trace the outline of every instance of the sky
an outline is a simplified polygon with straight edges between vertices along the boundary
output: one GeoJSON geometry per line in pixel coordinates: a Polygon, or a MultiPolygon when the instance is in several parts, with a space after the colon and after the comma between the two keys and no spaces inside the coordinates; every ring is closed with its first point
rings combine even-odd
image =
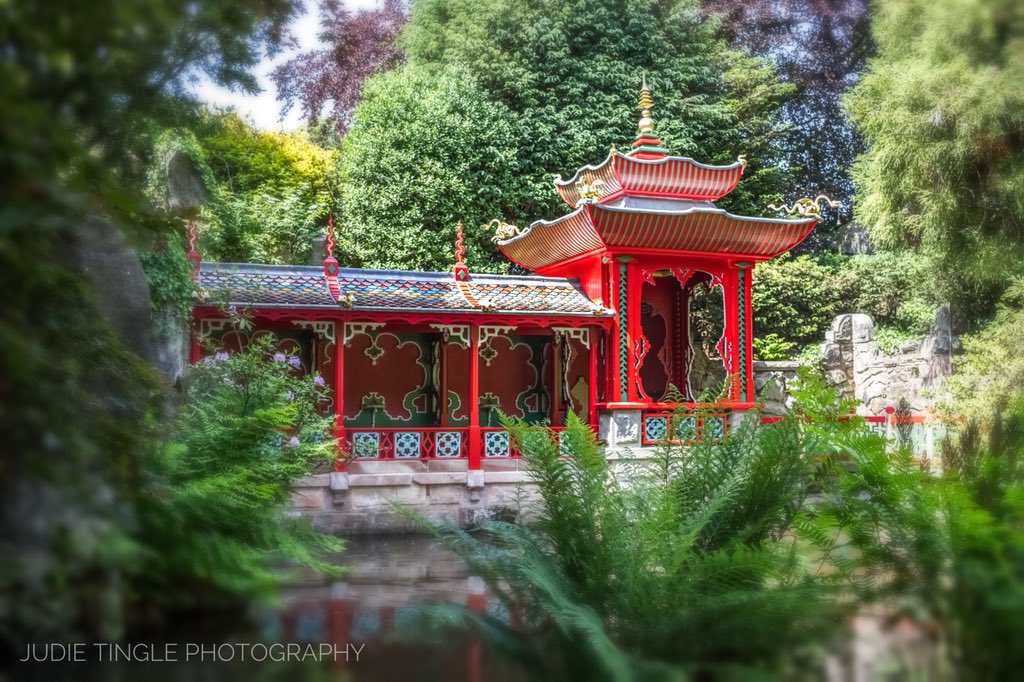
{"type": "MultiPolygon", "coordinates": [[[[234,107],[239,114],[252,120],[258,128],[272,130],[295,130],[302,122],[299,108],[295,107],[282,119],[283,103],[277,100],[275,88],[269,76],[277,65],[287,60],[299,52],[304,52],[318,47],[319,19],[316,0],[302,0],[306,11],[292,24],[291,30],[298,42],[298,49],[284,51],[272,60],[264,60],[255,69],[258,81],[263,91],[255,96],[232,91],[208,81],[198,83],[195,94],[204,102],[219,107],[234,107]]],[[[345,4],[348,9],[355,11],[377,5],[377,0],[346,0],[345,4]]]]}

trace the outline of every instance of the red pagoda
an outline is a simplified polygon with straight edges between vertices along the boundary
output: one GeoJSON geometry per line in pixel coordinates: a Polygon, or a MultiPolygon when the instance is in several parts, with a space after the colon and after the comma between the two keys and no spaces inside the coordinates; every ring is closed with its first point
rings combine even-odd
{"type": "Polygon", "coordinates": [[[611,446],[652,444],[667,437],[687,439],[722,435],[730,414],[753,407],[751,272],[755,264],[790,250],[810,233],[819,218],[815,209],[794,220],[735,216],[713,205],[739,183],[746,162],[714,167],[668,153],[654,132],[651,95],[645,84],[641,93],[639,133],[629,152],[612,151],[600,165],[582,167],[570,180],[555,179],[555,188],[573,211],[553,221],[536,221],[524,230],[500,222],[494,241],[508,258],[536,276],[473,275],[462,261],[461,226],[451,273],[341,269],[333,255],[333,224],[329,230],[323,267],[201,263],[197,276],[203,302],[196,305],[192,360],[199,360],[205,348],[239,347],[252,335],[273,333],[286,351],[300,358],[307,371],[318,371],[333,387],[336,434],[353,461],[396,460],[450,461],[442,470],[488,468],[488,462],[516,456],[498,421],[499,412],[559,427],[571,411],[590,423],[611,446]],[[681,404],[694,405],[714,394],[715,415],[670,428],[669,412],[681,404]],[[231,328],[220,305],[247,306],[256,325],[248,335],[231,328]]]}

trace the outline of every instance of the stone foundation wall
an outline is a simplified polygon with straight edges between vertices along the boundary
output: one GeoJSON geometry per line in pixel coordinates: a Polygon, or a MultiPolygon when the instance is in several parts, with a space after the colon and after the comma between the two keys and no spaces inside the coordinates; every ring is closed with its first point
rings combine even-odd
{"type": "MultiPolygon", "coordinates": [[[[423,531],[409,512],[434,519],[447,519],[467,528],[491,519],[531,519],[537,514],[539,496],[522,459],[504,459],[483,459],[480,470],[468,470],[466,460],[395,461],[356,460],[349,463],[345,471],[319,474],[299,479],[293,486],[292,512],[308,517],[317,529],[347,535],[403,533],[423,531]]],[[[640,410],[618,410],[602,414],[598,436],[607,443],[606,454],[614,473],[650,463],[656,448],[640,444],[640,410]]],[[[737,411],[729,416],[729,427],[734,428],[746,413],[737,411]]]]}

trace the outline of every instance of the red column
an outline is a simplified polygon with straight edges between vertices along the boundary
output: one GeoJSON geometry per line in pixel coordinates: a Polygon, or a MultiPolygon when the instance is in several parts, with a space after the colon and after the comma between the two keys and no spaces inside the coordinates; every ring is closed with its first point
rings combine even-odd
{"type": "Polygon", "coordinates": [[[598,360],[598,344],[601,333],[601,328],[594,326],[590,326],[588,331],[589,335],[589,356],[588,379],[588,422],[593,430],[597,431],[598,427],[597,404],[598,360]]]}
{"type": "Polygon", "coordinates": [[[753,372],[753,352],[752,348],[753,332],[752,297],[752,276],[754,264],[750,264],[749,266],[740,271],[740,285],[744,293],[743,302],[743,323],[742,336],[744,340],[743,350],[745,354],[744,375],[741,380],[745,382],[746,390],[746,399],[749,403],[755,399],[755,388],[753,372]]]}
{"type": "MultiPolygon", "coordinates": [[[[478,635],[471,635],[466,648],[466,660],[465,679],[469,682],[480,682],[483,678],[483,648],[482,643],[478,635]]],[[[486,612],[486,594],[472,592],[466,596],[466,606],[471,611],[482,614],[486,612]]]]}
{"type": "Polygon", "coordinates": [[[438,389],[439,403],[439,425],[443,427],[448,425],[448,381],[447,342],[443,334],[439,346],[439,385],[438,389]]]}
{"type": "Polygon", "coordinates": [[[479,419],[479,329],[477,325],[470,325],[469,331],[470,335],[469,362],[469,410],[468,449],[469,469],[479,469],[481,465],[481,452],[482,446],[479,419]]]}
{"type": "Polygon", "coordinates": [[[627,368],[626,375],[628,379],[628,401],[637,402],[641,400],[641,395],[638,389],[639,379],[639,374],[636,368],[637,356],[635,346],[636,340],[643,338],[640,317],[641,304],[640,304],[643,282],[637,261],[631,261],[627,267],[627,289],[628,325],[627,368]]]}
{"type": "MultiPolygon", "coordinates": [[[[352,614],[345,600],[339,599],[331,599],[327,605],[327,613],[326,617],[327,623],[328,641],[335,645],[337,649],[346,651],[351,641],[352,614]]],[[[348,662],[347,656],[337,656],[333,662],[335,667],[345,667],[348,662]]]]}
{"type": "Polygon", "coordinates": [[[612,280],[613,298],[616,315],[615,325],[612,337],[613,343],[612,353],[613,359],[608,363],[611,370],[609,394],[606,398],[609,402],[631,402],[634,398],[635,388],[630,386],[630,378],[632,374],[630,366],[633,355],[631,344],[631,334],[634,315],[630,309],[630,264],[631,256],[619,256],[613,262],[613,276],[612,280]]]}
{"type": "Polygon", "coordinates": [[[734,267],[729,267],[723,274],[723,286],[725,321],[726,355],[725,359],[728,365],[728,373],[733,377],[729,391],[729,397],[735,400],[740,400],[740,383],[743,379],[740,375],[739,338],[738,287],[740,270],[734,267]]]}
{"type": "Polygon", "coordinates": [[[557,334],[552,333],[551,341],[552,351],[552,370],[550,379],[552,383],[550,392],[551,398],[551,403],[549,407],[550,419],[551,426],[559,426],[558,419],[562,399],[561,392],[563,375],[561,365],[561,346],[557,334]]]}
{"type": "MultiPolygon", "coordinates": [[[[334,404],[335,422],[334,435],[338,442],[339,450],[344,446],[345,437],[344,420],[344,406],[343,402],[344,390],[344,322],[335,322],[334,361],[334,404]]],[[[339,456],[338,462],[339,466],[341,461],[339,456]]]]}

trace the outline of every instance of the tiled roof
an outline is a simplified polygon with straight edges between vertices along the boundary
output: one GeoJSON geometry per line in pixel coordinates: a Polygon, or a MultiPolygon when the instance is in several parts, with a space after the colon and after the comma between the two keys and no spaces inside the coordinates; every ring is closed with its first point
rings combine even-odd
{"type": "Polygon", "coordinates": [[[200,267],[198,284],[208,303],[222,304],[280,306],[336,306],[329,290],[321,267],[219,263],[203,262],[200,267]]]}
{"type": "Polygon", "coordinates": [[[512,238],[497,243],[507,257],[524,267],[535,270],[597,250],[618,248],[647,249],[680,253],[702,253],[737,256],[756,261],[771,258],[790,249],[804,239],[816,225],[817,217],[782,219],[735,216],[708,203],[684,202],[662,200],[656,209],[632,207],[624,201],[624,205],[585,203],[571,213],[552,221],[536,221],[528,228],[512,238]]]}
{"type": "MultiPolygon", "coordinates": [[[[451,273],[373,270],[339,268],[338,288],[343,299],[351,298],[351,309],[373,311],[425,311],[467,313],[474,312],[571,315],[594,315],[594,307],[575,280],[533,276],[471,275],[468,283],[457,282],[451,273]]],[[[321,266],[288,266],[202,262],[198,281],[207,303],[271,307],[339,307],[331,292],[321,266]]]]}

